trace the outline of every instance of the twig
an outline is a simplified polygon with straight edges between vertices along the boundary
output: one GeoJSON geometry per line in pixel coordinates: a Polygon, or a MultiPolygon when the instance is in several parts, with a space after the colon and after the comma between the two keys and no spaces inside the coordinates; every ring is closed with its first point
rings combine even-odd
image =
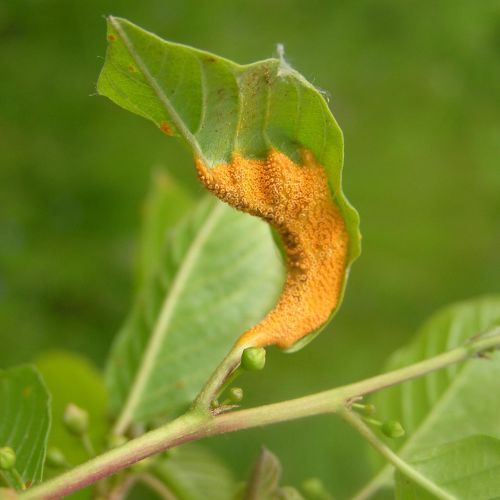
{"type": "Polygon", "coordinates": [[[345,408],[346,403],[357,397],[422,376],[455,363],[474,357],[479,353],[500,347],[500,327],[489,334],[476,339],[465,345],[424,361],[352,384],[296,399],[249,409],[213,416],[204,407],[230,371],[234,358],[225,358],[224,370],[220,369],[198,398],[204,405],[194,407],[191,411],[166,425],[132,440],[120,447],[109,451],[59,476],[20,494],[19,498],[23,500],[46,500],[55,499],[82,488],[129,466],[147,457],[187,442],[201,439],[205,437],[254,427],[267,425],[325,413],[333,413],[345,408]]]}

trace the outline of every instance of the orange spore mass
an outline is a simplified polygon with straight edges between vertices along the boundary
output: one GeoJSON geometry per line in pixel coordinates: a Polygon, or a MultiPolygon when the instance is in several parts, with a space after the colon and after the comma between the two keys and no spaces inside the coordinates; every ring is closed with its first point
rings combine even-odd
{"type": "Polygon", "coordinates": [[[160,130],[167,135],[172,135],[173,133],[171,126],[165,121],[162,121],[160,124],[160,130]]]}
{"type": "Polygon", "coordinates": [[[199,176],[203,184],[219,198],[237,209],[260,217],[276,229],[282,241],[286,255],[287,277],[278,302],[263,320],[242,335],[236,344],[248,346],[258,346],[277,345],[282,348],[286,348],[323,325],[339,302],[345,270],[348,246],[348,237],[343,218],[331,195],[325,171],[310,151],[304,151],[302,164],[296,164],[284,154],[272,149],[266,160],[246,159],[236,154],[230,163],[207,168],[200,159],[196,161],[199,176]]]}

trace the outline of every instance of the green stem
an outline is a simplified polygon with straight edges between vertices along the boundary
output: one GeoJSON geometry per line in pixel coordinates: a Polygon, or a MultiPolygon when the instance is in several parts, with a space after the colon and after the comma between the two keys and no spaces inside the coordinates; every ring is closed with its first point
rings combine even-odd
{"type": "Polygon", "coordinates": [[[16,487],[24,491],[26,487],[24,482],[20,474],[16,468],[9,470],[6,472],[9,474],[13,481],[16,487]]]}
{"type": "Polygon", "coordinates": [[[377,451],[389,462],[404,475],[433,495],[440,500],[455,500],[455,498],[437,485],[428,479],[412,466],[403,460],[395,453],[382,441],[378,437],[362,419],[352,412],[344,408],[339,411],[340,416],[346,421],[377,451]]]}
{"type": "Polygon", "coordinates": [[[196,412],[192,412],[184,415],[166,425],[141,436],[90,460],[59,476],[19,494],[19,498],[40,500],[57,499],[85,487],[113,474],[145,458],[158,453],[166,449],[198,438],[200,430],[207,421],[207,416],[196,412]]]}
{"type": "Polygon", "coordinates": [[[167,486],[162,483],[159,479],[152,475],[148,473],[143,473],[138,476],[138,479],[142,482],[158,495],[161,499],[166,500],[176,500],[177,498],[167,486]]]}
{"type": "Polygon", "coordinates": [[[0,469],[0,487],[7,487],[11,486],[9,481],[8,481],[4,471],[1,471],[0,469]]]}
{"type": "Polygon", "coordinates": [[[381,489],[386,486],[390,486],[392,468],[389,466],[384,466],[384,468],[372,479],[357,493],[352,497],[352,500],[366,500],[370,498],[381,489]]]}
{"type": "Polygon", "coordinates": [[[227,385],[228,381],[234,380],[233,375],[237,371],[241,358],[241,356],[246,346],[239,346],[235,345],[223,360],[206,383],[196,398],[193,406],[198,409],[207,411],[210,407],[212,402],[227,385]]]}
{"type": "Polygon", "coordinates": [[[128,442],[120,447],[109,451],[49,481],[20,494],[19,498],[23,500],[44,500],[55,499],[82,488],[129,466],[147,457],[186,442],[201,439],[205,437],[326,413],[333,413],[343,409],[353,399],[376,391],[426,374],[464,360],[483,352],[500,346],[500,328],[490,335],[478,338],[463,346],[419,363],[348,385],[311,395],[274,404],[213,416],[206,410],[218,388],[235,367],[235,362],[239,357],[236,350],[232,350],[202,391],[193,410],[164,426],[128,442]]]}
{"type": "Polygon", "coordinates": [[[81,437],[81,441],[84,448],[86,452],[89,456],[91,458],[97,455],[91,441],[88,433],[84,433],[81,437]]]}

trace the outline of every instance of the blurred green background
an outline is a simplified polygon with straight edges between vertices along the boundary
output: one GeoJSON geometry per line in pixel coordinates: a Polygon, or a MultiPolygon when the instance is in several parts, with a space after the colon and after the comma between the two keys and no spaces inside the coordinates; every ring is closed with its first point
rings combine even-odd
{"type": "MultiPolygon", "coordinates": [[[[315,84],[329,93],[331,107],[345,134],[346,152],[344,183],[346,194],[361,213],[365,251],[354,266],[342,311],[325,332],[305,350],[291,356],[272,351],[266,372],[244,379],[249,403],[268,402],[330,387],[378,372],[389,353],[405,343],[428,315],[445,303],[500,290],[500,4],[493,0],[348,1],[220,0],[204,1],[163,0],[67,1],[59,0],[0,0],[0,367],[32,359],[38,352],[56,347],[81,352],[102,368],[111,341],[133,299],[133,268],[142,205],[154,168],[172,168],[189,189],[200,195],[189,152],[177,141],[168,139],[146,121],[93,94],[106,46],[104,14],[120,15],[168,39],[192,45],[244,63],[272,56],[276,42],[284,43],[289,61],[315,84]]],[[[297,484],[309,476],[320,476],[335,495],[342,499],[370,476],[364,445],[337,419],[321,417],[214,439],[210,441],[241,478],[264,443],[282,458],[287,482],[297,484]]]]}

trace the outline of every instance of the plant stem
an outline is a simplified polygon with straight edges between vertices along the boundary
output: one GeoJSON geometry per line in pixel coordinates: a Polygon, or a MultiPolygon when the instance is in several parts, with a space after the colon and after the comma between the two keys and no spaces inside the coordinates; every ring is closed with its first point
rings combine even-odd
{"type": "Polygon", "coordinates": [[[84,433],[81,437],[81,441],[84,448],[90,458],[96,456],[96,453],[92,443],[90,439],[90,437],[88,433],[84,433]]]}
{"type": "Polygon", "coordinates": [[[92,459],[85,463],[19,495],[22,499],[56,499],[70,494],[131,465],[145,458],[158,453],[166,449],[198,438],[198,433],[208,417],[197,412],[192,412],[184,415],[164,426],[154,430],[92,459]]]}
{"type": "Polygon", "coordinates": [[[218,395],[221,390],[226,387],[226,381],[233,380],[232,375],[237,369],[241,360],[241,356],[246,346],[239,346],[235,345],[219,365],[204,386],[196,398],[193,407],[202,410],[208,410],[212,402],[218,395]]]}
{"type": "Polygon", "coordinates": [[[340,416],[352,426],[359,434],[365,438],[372,447],[376,450],[397,469],[403,474],[414,482],[419,485],[427,491],[431,493],[437,498],[441,500],[455,500],[455,498],[444,490],[421,474],[419,471],[403,460],[395,453],[382,441],[376,435],[364,421],[358,416],[345,408],[339,411],[340,416]]]}
{"type": "Polygon", "coordinates": [[[358,492],[353,496],[351,500],[366,500],[370,498],[378,491],[385,486],[389,486],[391,481],[391,476],[392,468],[387,465],[372,479],[358,492]]]}
{"type": "Polygon", "coordinates": [[[465,345],[424,361],[358,382],[315,394],[282,402],[239,411],[212,416],[206,409],[216,391],[235,365],[238,351],[233,350],[218,368],[197,399],[197,403],[191,411],[166,425],[143,435],[118,448],[109,451],[49,481],[19,494],[21,500],[46,500],[55,499],[87,486],[135,463],[147,457],[181,444],[206,437],[326,413],[333,413],[343,409],[353,399],[373,392],[426,374],[464,360],[496,347],[500,347],[500,327],[488,335],[477,338],[465,345]]]}
{"type": "Polygon", "coordinates": [[[149,473],[143,473],[138,476],[138,479],[146,485],[160,497],[164,500],[175,500],[178,498],[170,491],[171,490],[157,478],[149,473]]]}
{"type": "Polygon", "coordinates": [[[123,481],[110,491],[107,495],[107,500],[121,500],[125,499],[130,490],[132,489],[139,479],[137,475],[130,475],[127,477],[125,477],[123,481]]]}

